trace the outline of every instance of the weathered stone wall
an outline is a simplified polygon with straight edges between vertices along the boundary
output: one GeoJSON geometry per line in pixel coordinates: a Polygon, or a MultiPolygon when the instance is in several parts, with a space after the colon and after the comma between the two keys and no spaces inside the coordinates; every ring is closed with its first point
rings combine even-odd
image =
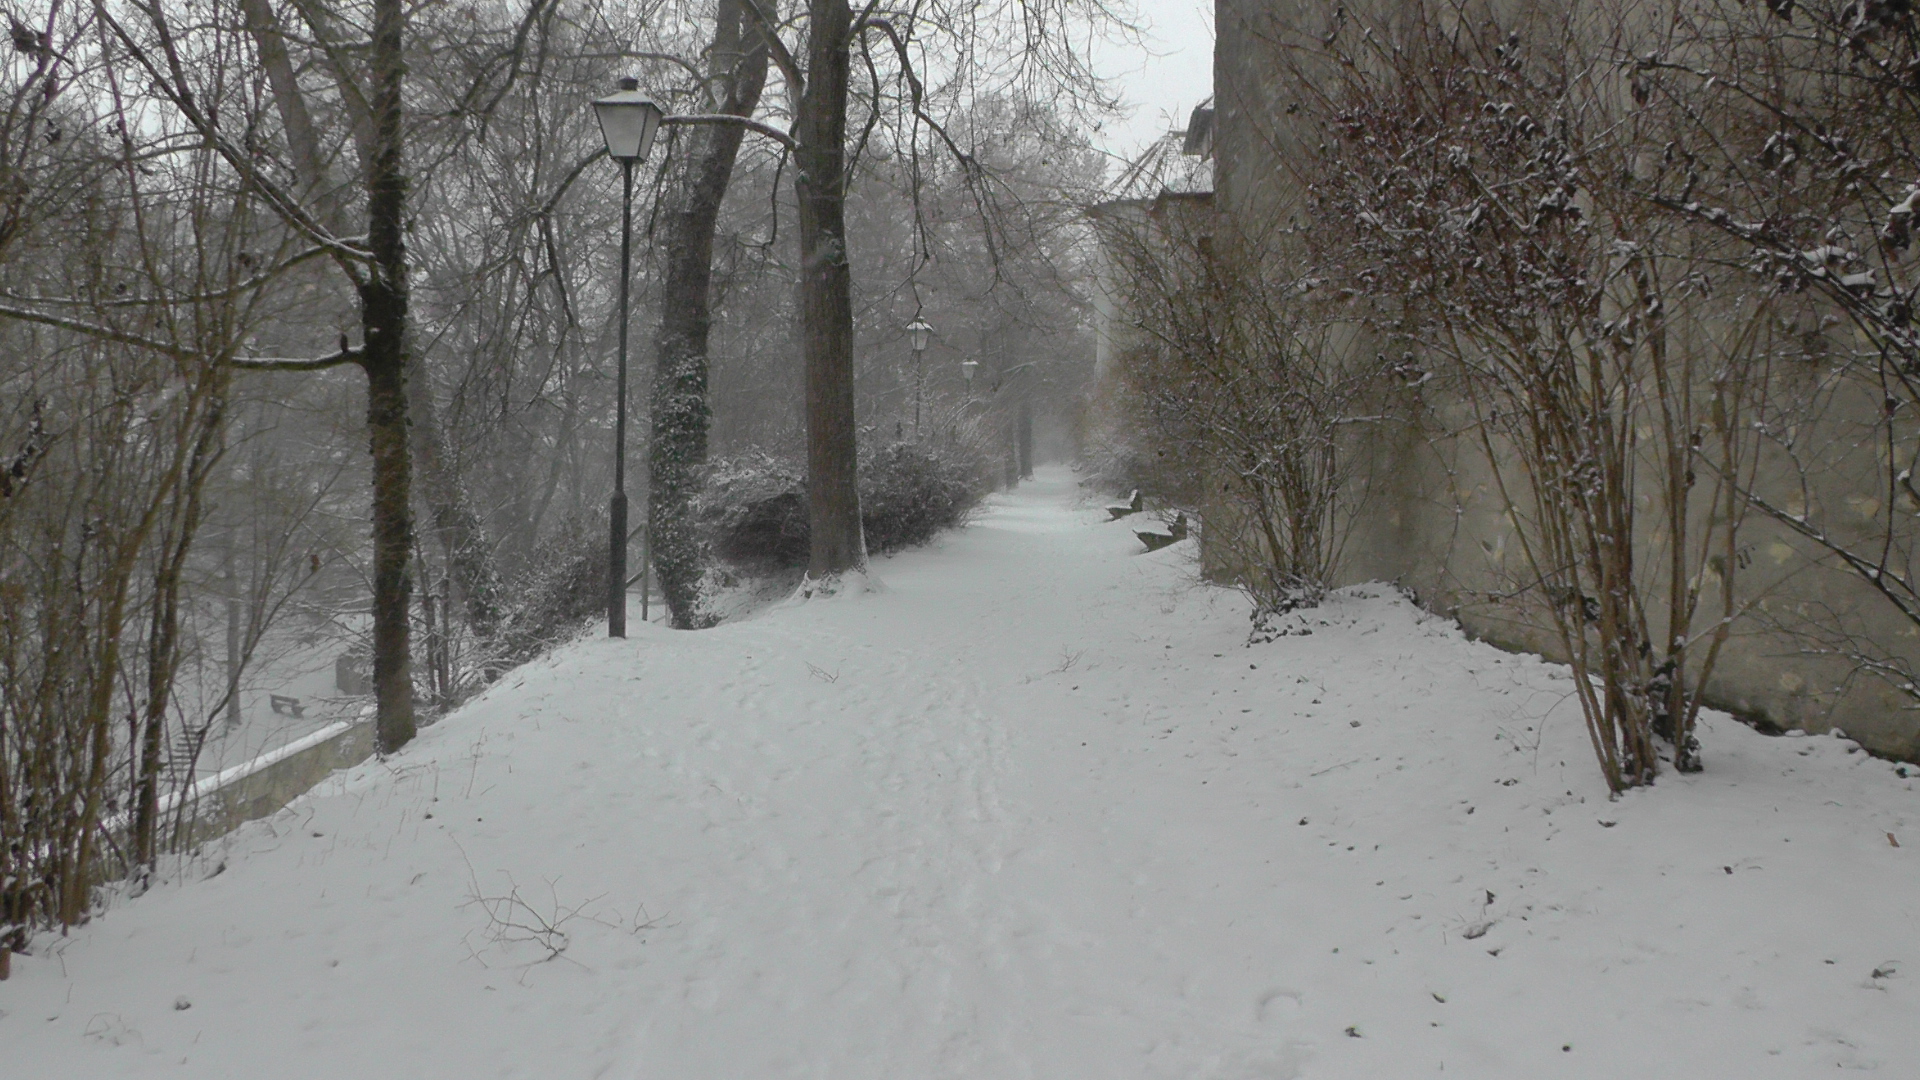
{"type": "MultiPolygon", "coordinates": [[[[1340,569],[1343,581],[1391,580],[1411,589],[1425,606],[1457,617],[1470,632],[1505,647],[1558,656],[1562,651],[1535,592],[1526,588],[1533,576],[1484,447],[1459,431],[1460,410],[1444,401],[1426,400],[1365,447],[1369,487],[1354,516],[1340,569]]],[[[1733,582],[1739,613],[1706,688],[1710,703],[1771,727],[1824,731],[1837,726],[1879,754],[1920,759],[1920,721],[1910,699],[1843,656],[1821,655],[1795,629],[1840,624],[1876,647],[1915,658],[1915,630],[1865,582],[1768,517],[1751,512],[1740,527],[1733,582]]],[[[1860,510],[1879,511],[1878,502],[1858,489],[1874,472],[1842,456],[1815,478],[1813,515],[1868,525],[1860,510]]],[[[1724,559],[1700,573],[1701,612],[1693,632],[1706,633],[1721,607],[1724,559]]],[[[1786,503],[1799,482],[1771,455],[1763,458],[1761,491],[1786,503]]],[[[1637,537],[1641,571],[1660,587],[1657,536],[1637,537]]],[[[1496,459],[1516,499],[1525,503],[1525,488],[1512,489],[1522,470],[1511,455],[1496,459]]],[[[1836,405],[1843,412],[1873,408],[1873,403],[1857,400],[1836,405]]],[[[1652,517],[1651,493],[1641,495],[1639,510],[1652,517]]],[[[1666,627],[1656,612],[1652,630],[1661,635],[1666,627]]]]}
{"type": "MultiPolygon", "coordinates": [[[[1464,407],[1435,387],[1407,388],[1388,423],[1356,442],[1357,476],[1339,573],[1342,581],[1390,580],[1410,588],[1425,606],[1456,616],[1470,631],[1503,646],[1554,655],[1562,651],[1534,595],[1513,517],[1494,479],[1496,463],[1517,503],[1526,504],[1518,463],[1496,445],[1493,463],[1471,430],[1464,407]]],[[[1920,664],[1920,635],[1868,583],[1774,521],[1752,512],[1742,526],[1732,585],[1741,610],[1707,689],[1712,703],[1769,726],[1822,731],[1839,727],[1878,753],[1920,760],[1920,716],[1911,700],[1846,657],[1822,650],[1796,629],[1837,626],[1875,648],[1920,664]]],[[[1216,0],[1216,199],[1221,229],[1262,236],[1282,235],[1301,208],[1299,176],[1288,167],[1315,134],[1288,119],[1302,94],[1299,63],[1283,59],[1286,42],[1325,24],[1335,4],[1310,0],[1216,0]]],[[[1776,448],[1762,452],[1756,487],[1779,504],[1859,540],[1885,521],[1884,472],[1867,431],[1881,402],[1863,390],[1835,389],[1812,361],[1806,370],[1777,373],[1777,394],[1830,394],[1817,425],[1797,436],[1812,466],[1803,498],[1800,475],[1776,448]]],[[[1720,606],[1723,569],[1701,571],[1702,613],[1694,632],[1710,624],[1720,606]]],[[[1205,514],[1209,530],[1230,531],[1231,510],[1211,483],[1205,514]]],[[[1203,559],[1208,573],[1228,577],[1237,572],[1226,553],[1204,544],[1203,559]]],[[[1636,536],[1642,567],[1658,567],[1658,535],[1636,536]]],[[[1650,493],[1640,507],[1652,519],[1650,493]]]]}
{"type": "Polygon", "coordinates": [[[247,822],[269,817],[313,788],[337,770],[351,767],[371,757],[375,748],[375,730],[371,718],[338,724],[223,774],[200,781],[187,812],[188,836],[184,838],[189,846],[227,834],[247,822]]]}

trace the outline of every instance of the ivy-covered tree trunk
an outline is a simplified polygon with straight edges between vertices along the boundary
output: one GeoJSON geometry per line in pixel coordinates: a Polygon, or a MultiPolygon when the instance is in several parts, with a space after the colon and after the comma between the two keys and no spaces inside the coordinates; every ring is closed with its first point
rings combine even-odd
{"type": "MultiPolygon", "coordinates": [[[[734,123],[691,126],[684,179],[665,211],[667,261],[661,322],[656,337],[656,359],[651,398],[649,517],[651,557],[675,628],[694,629],[710,625],[713,617],[704,610],[701,582],[706,566],[691,506],[707,455],[711,413],[708,399],[711,262],[719,215],[746,129],[734,123]]],[[[714,112],[750,118],[764,89],[769,60],[765,39],[751,32],[744,0],[720,0],[709,69],[717,90],[714,112]]]]}
{"type": "Polygon", "coordinates": [[[850,267],[845,224],[846,166],[845,142],[853,20],[847,0],[810,0],[806,78],[796,122],[798,172],[795,179],[801,264],[799,292],[804,342],[810,545],[809,577],[819,581],[866,565],[857,487],[857,452],[853,370],[853,328],[850,267]]]}
{"type": "Polygon", "coordinates": [[[372,88],[373,147],[367,166],[370,272],[359,287],[364,343],[362,363],[368,379],[368,423],[373,464],[373,643],[377,738],[381,752],[393,752],[408,743],[415,733],[410,647],[412,525],[407,380],[408,270],[403,227],[408,180],[404,172],[401,88],[404,71],[402,40],[405,15],[402,0],[375,0],[369,71],[372,88]]]}

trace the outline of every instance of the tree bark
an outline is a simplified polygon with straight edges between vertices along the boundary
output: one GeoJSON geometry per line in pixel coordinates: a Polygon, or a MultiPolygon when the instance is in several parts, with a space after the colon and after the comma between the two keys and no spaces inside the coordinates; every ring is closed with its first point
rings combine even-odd
{"type": "Polygon", "coordinates": [[[796,187],[801,265],[799,286],[805,361],[809,512],[811,535],[809,577],[818,580],[866,567],[857,488],[857,450],[853,376],[853,329],[850,268],[845,229],[846,157],[845,137],[853,20],[847,0],[810,0],[807,77],[796,120],[797,162],[796,187]]]}
{"type": "Polygon", "coordinates": [[[217,369],[208,376],[215,380],[203,413],[196,417],[191,448],[181,448],[185,460],[180,494],[169,501],[170,528],[161,533],[167,542],[155,571],[147,658],[147,696],[142,723],[139,769],[135,806],[134,852],[137,865],[150,871],[157,863],[159,828],[159,786],[168,709],[180,662],[180,599],[187,562],[203,518],[205,481],[223,450],[221,443],[225,427],[225,377],[217,369]]]}
{"type": "Polygon", "coordinates": [[[229,528],[223,555],[223,583],[226,591],[225,600],[226,697],[224,709],[225,730],[230,731],[238,728],[242,716],[239,699],[243,658],[241,635],[241,611],[240,592],[235,566],[235,540],[229,528]]]}
{"type": "Polygon", "coordinates": [[[373,622],[376,725],[379,749],[388,754],[407,744],[415,733],[410,647],[411,552],[413,539],[408,421],[408,269],[403,230],[408,180],[404,171],[401,88],[404,73],[402,0],[375,0],[369,66],[374,139],[367,165],[368,234],[373,266],[359,289],[364,337],[363,365],[368,379],[368,423],[373,464],[373,622]]]}
{"type": "Polygon", "coordinates": [[[1034,437],[1032,411],[1030,399],[1023,393],[1018,405],[1016,425],[1016,444],[1018,463],[1018,474],[1020,479],[1031,479],[1034,471],[1034,437]]]}
{"type": "MultiPolygon", "coordinates": [[[[650,475],[648,523],[652,561],[675,628],[694,629],[712,625],[712,616],[704,610],[701,582],[706,566],[691,506],[698,489],[698,468],[706,462],[711,415],[708,393],[712,254],[720,212],[746,129],[734,124],[705,124],[689,128],[686,179],[665,212],[667,262],[651,398],[650,475]]],[[[712,112],[750,118],[764,89],[769,60],[765,39],[751,33],[743,0],[720,0],[708,70],[719,89],[712,112]]]]}

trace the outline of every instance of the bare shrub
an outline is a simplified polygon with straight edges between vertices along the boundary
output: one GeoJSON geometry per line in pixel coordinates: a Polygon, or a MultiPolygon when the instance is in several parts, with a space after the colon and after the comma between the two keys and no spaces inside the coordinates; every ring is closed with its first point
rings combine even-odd
{"type": "Polygon", "coordinates": [[[1342,539],[1353,460],[1343,441],[1381,417],[1369,408],[1380,365],[1343,347],[1345,332],[1326,305],[1310,298],[1311,282],[1275,272],[1281,261],[1248,238],[1215,236],[1213,218],[1159,206],[1108,210],[1101,218],[1103,238],[1128,283],[1125,307],[1132,341],[1122,352],[1123,375],[1138,422],[1158,450],[1193,471],[1185,485],[1215,509],[1206,518],[1206,544],[1255,603],[1256,617],[1317,604],[1331,582],[1342,539]]]}
{"type": "Polygon", "coordinates": [[[1725,244],[1660,212],[1630,189],[1630,180],[1666,142],[1672,120],[1643,104],[1606,58],[1631,52],[1637,23],[1631,14],[1595,9],[1567,19],[1538,11],[1501,21],[1487,7],[1434,4],[1407,13],[1396,27],[1346,20],[1322,41],[1322,57],[1339,73],[1314,92],[1325,140],[1308,164],[1315,263],[1347,289],[1375,299],[1382,329],[1443,366],[1452,428],[1478,444],[1523,555],[1525,571],[1501,600],[1524,602],[1551,630],[1568,662],[1596,755],[1613,791],[1651,782],[1658,768],[1655,733],[1671,738],[1676,768],[1698,768],[1693,719],[1736,608],[1732,586],[1743,483],[1755,461],[1745,411],[1752,388],[1764,382],[1766,296],[1721,289],[1725,244]],[[1711,580],[1720,597],[1713,610],[1704,609],[1703,585],[1711,580]]]}
{"type": "MultiPolygon", "coordinates": [[[[1672,6],[1671,35],[1659,45],[1618,58],[1639,96],[1676,117],[1669,146],[1636,187],[1673,219],[1719,235],[1731,251],[1727,259],[1776,296],[1780,331],[1805,374],[1795,392],[1775,395],[1759,428],[1773,469],[1769,482],[1739,485],[1749,505],[1865,584],[1899,623],[1920,627],[1920,491],[1913,478],[1920,461],[1920,394],[1920,263],[1914,242],[1920,203],[1920,153],[1911,136],[1920,119],[1920,15],[1911,4],[1827,0],[1759,5],[1714,0],[1672,6]]],[[[1770,622],[1816,654],[1831,655],[1919,700],[1920,672],[1906,643],[1872,632],[1845,603],[1815,603],[1770,622]]]]}

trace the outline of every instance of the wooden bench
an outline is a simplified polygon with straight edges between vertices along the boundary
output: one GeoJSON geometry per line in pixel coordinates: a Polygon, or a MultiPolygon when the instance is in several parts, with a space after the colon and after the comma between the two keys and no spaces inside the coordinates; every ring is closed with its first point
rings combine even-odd
{"type": "Polygon", "coordinates": [[[1185,539],[1188,534],[1188,525],[1184,513],[1178,513],[1166,533],[1147,531],[1138,531],[1134,534],[1144,545],[1148,552],[1156,551],[1185,539]]]}

